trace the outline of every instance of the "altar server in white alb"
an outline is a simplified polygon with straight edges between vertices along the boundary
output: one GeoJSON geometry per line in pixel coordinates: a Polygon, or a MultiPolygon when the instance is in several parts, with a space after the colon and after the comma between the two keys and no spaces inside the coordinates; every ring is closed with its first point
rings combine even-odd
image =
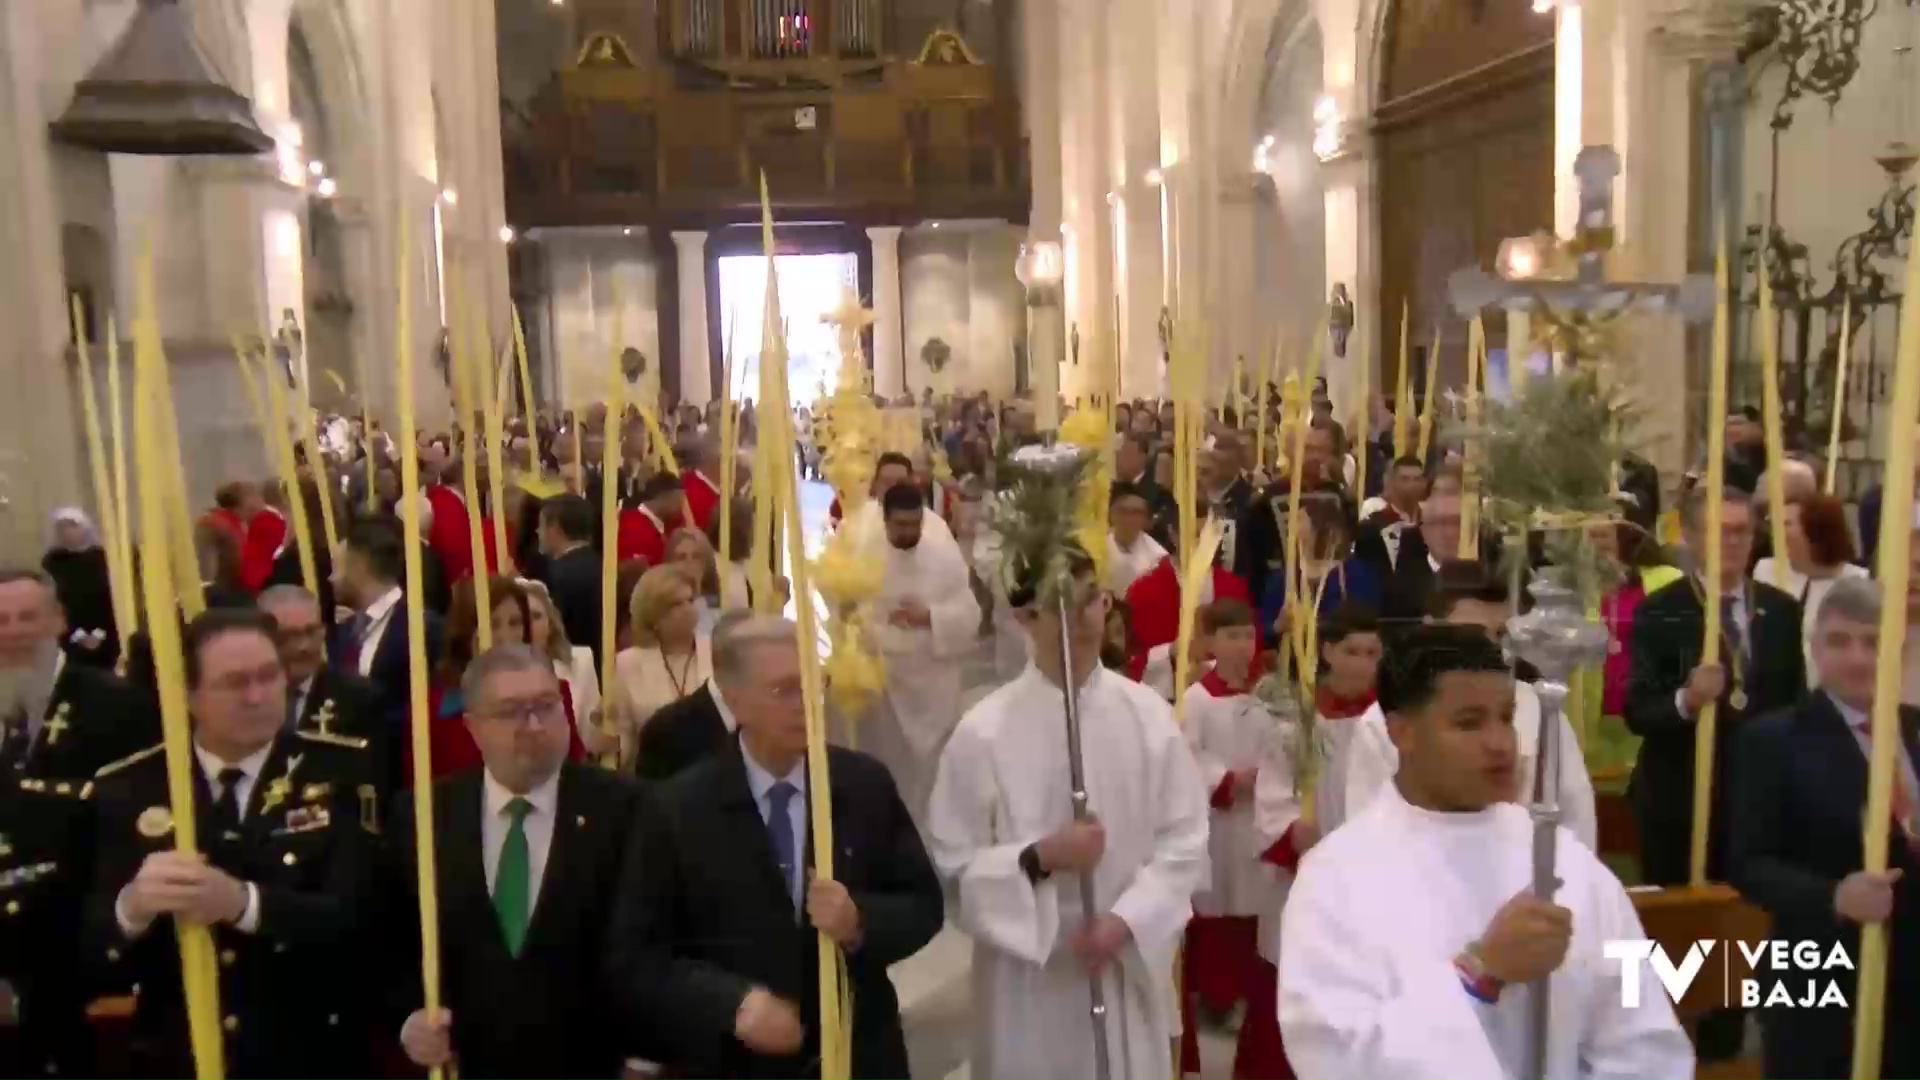
{"type": "Polygon", "coordinates": [[[961,719],[942,756],[929,814],[929,848],[949,892],[949,911],[974,941],[972,1075],[987,1077],[1087,1077],[1096,1075],[1089,975],[1102,979],[1107,1010],[1105,1027],[1114,1078],[1169,1077],[1176,1013],[1172,996],[1174,955],[1191,910],[1191,896],[1207,880],[1208,804],[1196,766],[1166,703],[1145,688],[1098,666],[1108,601],[1085,554],[1075,549],[1067,615],[1073,671],[1062,673],[1059,605],[1036,601],[1034,586],[1017,578],[1009,593],[1032,640],[1034,661],[1020,677],[986,697],[961,719]],[[1062,686],[1076,686],[1091,823],[1074,823],[1062,686]],[[1083,910],[1077,886],[1080,873],[1093,874],[1094,912],[1083,910]]]}
{"type": "Polygon", "coordinates": [[[940,753],[961,712],[964,660],[977,645],[981,616],[962,554],[950,536],[927,527],[940,519],[925,506],[919,487],[902,482],[880,495],[884,542],[871,551],[884,570],[881,588],[872,605],[872,636],[885,663],[885,686],[869,717],[859,722],[859,745],[887,765],[916,824],[923,821],[940,753]]]}
{"type": "Polygon", "coordinates": [[[1379,694],[1399,762],[1393,782],[1357,816],[1323,839],[1300,867],[1282,915],[1278,1012],[1288,1057],[1304,1078],[1500,1078],[1524,1076],[1530,1036],[1527,981],[1550,976],[1551,1006],[1544,1075],[1551,1077],[1661,1078],[1693,1076],[1693,1050],[1663,993],[1642,994],[1636,1008],[1622,1005],[1620,962],[1603,956],[1604,942],[1647,936],[1622,885],[1591,851],[1561,829],[1554,872],[1562,884],[1551,902],[1531,893],[1534,825],[1527,810],[1509,800],[1517,764],[1513,678],[1499,649],[1484,634],[1464,627],[1428,626],[1411,629],[1384,664],[1379,694]]]}
{"type": "MultiPolygon", "coordinates": [[[[1270,761],[1285,752],[1277,717],[1252,693],[1257,646],[1254,611],[1244,601],[1228,599],[1209,604],[1197,614],[1198,632],[1213,665],[1185,697],[1181,728],[1196,760],[1211,807],[1209,830],[1211,884],[1193,897],[1194,916],[1188,926],[1182,971],[1183,1001],[1222,1015],[1249,994],[1257,963],[1257,933],[1260,914],[1278,904],[1281,895],[1275,869],[1260,858],[1272,841],[1263,841],[1255,823],[1255,783],[1271,770],[1270,761]]],[[[1200,1071],[1196,1025],[1190,1017],[1184,1027],[1180,1056],[1183,1073],[1200,1071]]]]}
{"type": "MultiPolygon", "coordinates": [[[[1429,622],[1476,629],[1497,644],[1504,640],[1507,622],[1514,614],[1509,586],[1491,567],[1477,561],[1454,560],[1441,563],[1429,601],[1429,622]]],[[[1376,707],[1363,716],[1348,746],[1342,779],[1346,816],[1358,814],[1389,783],[1397,764],[1397,753],[1388,734],[1384,713],[1376,707]]],[[[1548,777],[1555,784],[1562,821],[1590,851],[1598,844],[1596,798],[1580,746],[1564,710],[1553,721],[1559,725],[1556,760],[1548,777]]],[[[1533,798],[1543,708],[1537,691],[1526,681],[1516,681],[1514,726],[1518,758],[1512,799],[1524,804],[1533,798]]]]}

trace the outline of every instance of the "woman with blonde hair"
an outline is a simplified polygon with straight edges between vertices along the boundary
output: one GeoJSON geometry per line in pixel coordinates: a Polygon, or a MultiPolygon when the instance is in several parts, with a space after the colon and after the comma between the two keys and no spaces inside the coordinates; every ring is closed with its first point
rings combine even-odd
{"type": "Polygon", "coordinates": [[[670,564],[649,569],[641,578],[631,601],[630,624],[632,647],[622,650],[616,658],[616,687],[611,688],[623,762],[632,762],[641,728],[657,710],[697,691],[712,674],[709,638],[699,632],[695,588],[684,571],[670,564]]]}
{"type": "Polygon", "coordinates": [[[518,583],[528,596],[527,644],[550,659],[572,705],[581,741],[589,754],[600,755],[617,751],[617,742],[604,730],[600,714],[601,698],[592,650],[586,646],[571,644],[557,609],[545,584],[521,578],[518,583]]]}
{"type": "Polygon", "coordinates": [[[719,612],[719,583],[714,552],[706,533],[691,527],[683,527],[674,531],[666,542],[663,566],[677,568],[694,588],[698,631],[703,636],[710,636],[719,612]]]}

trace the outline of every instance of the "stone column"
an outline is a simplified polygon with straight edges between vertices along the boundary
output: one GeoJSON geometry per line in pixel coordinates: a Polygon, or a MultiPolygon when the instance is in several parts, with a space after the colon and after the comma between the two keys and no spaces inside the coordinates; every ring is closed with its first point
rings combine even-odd
{"type": "Polygon", "coordinates": [[[877,226],[866,229],[872,244],[873,256],[873,368],[875,393],[891,398],[906,392],[903,344],[903,322],[900,281],[899,241],[902,229],[896,226],[877,226]]]}
{"type": "MultiPolygon", "coordinates": [[[[1070,403],[1095,391],[1104,381],[1101,370],[1111,365],[1111,326],[1113,321],[1112,222],[1108,194],[1114,190],[1113,173],[1107,154],[1107,129],[1106,34],[1080,32],[1068,34],[1059,58],[1062,83],[1061,140],[1066,276],[1064,284],[1065,317],[1070,328],[1066,367],[1062,372],[1062,390],[1070,403]]],[[[1106,0],[1068,0],[1069,26],[1099,26],[1106,0]]]]}
{"type": "Polygon", "coordinates": [[[79,5],[0,5],[0,168],[9,178],[7,197],[0,201],[0,248],[9,253],[0,275],[0,326],[0,376],[12,387],[0,405],[0,549],[20,561],[34,561],[40,553],[40,531],[52,510],[83,495],[82,433],[72,398],[71,369],[64,354],[69,336],[62,283],[61,212],[50,157],[46,125],[66,106],[67,94],[48,91],[81,75],[75,46],[82,40],[85,19],[79,5]]]}
{"type": "Polygon", "coordinates": [[[704,407],[712,397],[711,354],[710,350],[705,246],[707,238],[706,231],[674,231],[672,237],[676,249],[678,278],[679,362],[681,402],[704,407]]]}
{"type": "Polygon", "coordinates": [[[1160,121],[1158,80],[1143,75],[1156,69],[1158,43],[1159,5],[1153,0],[1130,0],[1125,17],[1107,20],[1109,56],[1106,83],[1111,104],[1110,149],[1121,174],[1115,178],[1114,278],[1118,297],[1121,394],[1134,397],[1156,395],[1162,391],[1162,356],[1159,341],[1159,317],[1164,304],[1163,243],[1160,188],[1154,181],[1160,174],[1160,121]]]}

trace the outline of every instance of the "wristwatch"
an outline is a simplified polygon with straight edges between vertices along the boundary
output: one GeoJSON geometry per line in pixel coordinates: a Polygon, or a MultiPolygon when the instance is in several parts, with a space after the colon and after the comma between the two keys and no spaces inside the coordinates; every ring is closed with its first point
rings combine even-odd
{"type": "Polygon", "coordinates": [[[1036,844],[1029,844],[1019,854],[1018,863],[1021,870],[1030,882],[1037,884],[1047,880],[1051,872],[1044,868],[1041,862],[1036,844]]]}

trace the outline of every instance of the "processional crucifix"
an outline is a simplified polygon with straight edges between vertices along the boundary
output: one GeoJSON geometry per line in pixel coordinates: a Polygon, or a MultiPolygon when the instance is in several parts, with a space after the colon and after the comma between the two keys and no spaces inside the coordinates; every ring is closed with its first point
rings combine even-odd
{"type": "MultiPolygon", "coordinates": [[[[1583,148],[1574,161],[1579,203],[1575,235],[1563,245],[1547,234],[1503,244],[1501,277],[1474,266],[1457,271],[1449,279],[1450,297],[1457,312],[1471,318],[1485,307],[1500,307],[1511,313],[1538,313],[1553,330],[1555,348],[1566,364],[1607,359],[1603,335],[1627,314],[1679,314],[1691,323],[1712,318],[1719,298],[1711,275],[1690,275],[1677,284],[1609,280],[1604,261],[1614,245],[1613,184],[1621,171],[1619,155],[1609,146],[1583,148]]],[[[1585,599],[1565,584],[1544,579],[1533,584],[1535,610],[1511,620],[1508,628],[1517,653],[1540,669],[1541,727],[1536,745],[1534,787],[1529,811],[1533,821],[1533,891],[1540,899],[1551,900],[1558,886],[1555,846],[1559,822],[1558,777],[1548,780],[1558,761],[1559,721],[1574,670],[1601,661],[1607,646],[1607,632],[1588,618],[1585,599]]],[[[1529,1053],[1522,1075],[1546,1076],[1550,1017],[1549,979],[1544,977],[1529,985],[1529,1053]]],[[[1526,356],[1509,355],[1509,365],[1526,362],[1526,356]]],[[[1559,507],[1528,507],[1534,514],[1559,507]]]]}

